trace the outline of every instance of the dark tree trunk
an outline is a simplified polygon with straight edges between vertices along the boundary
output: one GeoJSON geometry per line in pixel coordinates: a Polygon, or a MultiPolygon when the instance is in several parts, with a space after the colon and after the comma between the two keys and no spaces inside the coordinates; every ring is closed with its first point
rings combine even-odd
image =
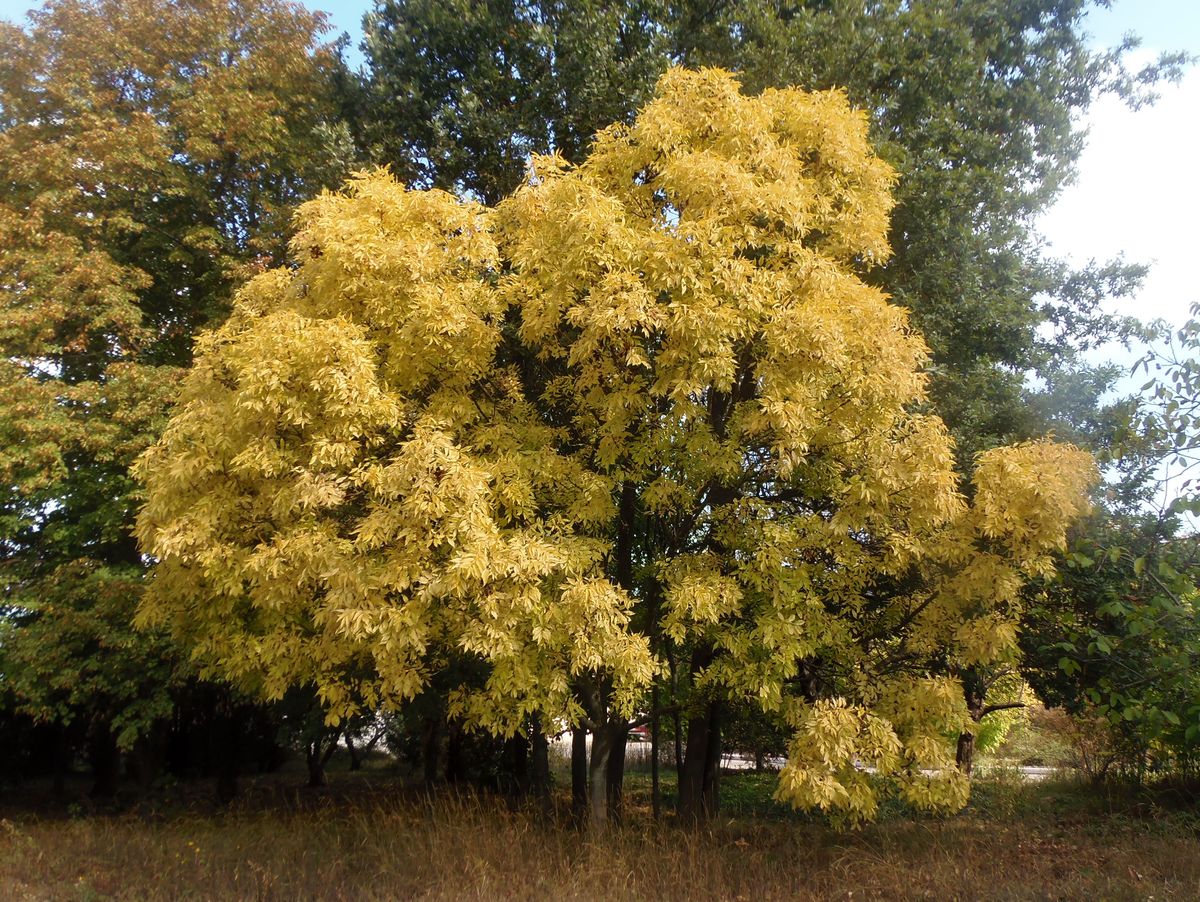
{"type": "Polygon", "coordinates": [[[53,791],[55,799],[61,801],[65,796],[65,778],[71,762],[72,746],[68,728],[59,723],[55,728],[53,772],[53,791]]]}
{"type": "MultiPolygon", "coordinates": [[[[618,721],[607,718],[607,688],[600,694],[605,702],[592,712],[593,721],[599,725],[593,734],[591,794],[592,825],[598,828],[605,823],[619,821],[622,813],[625,755],[629,726],[624,720],[618,721]]],[[[633,553],[636,527],[638,493],[636,484],[629,479],[622,483],[618,505],[618,524],[614,552],[615,579],[617,584],[631,596],[635,594],[633,553]]]]}
{"type": "MultiPolygon", "coordinates": [[[[682,727],[680,710],[677,703],[671,714],[673,729],[673,743],[674,763],[678,786],[678,781],[681,777],[683,768],[682,741],[682,727]]],[[[678,674],[674,656],[668,651],[667,659],[669,668],[672,698],[677,702],[680,698],[678,674]]]]}
{"type": "Polygon", "coordinates": [[[959,734],[956,751],[956,763],[958,767],[966,776],[970,777],[972,773],[975,747],[975,734],[967,732],[959,734]]]}
{"type": "Polygon", "coordinates": [[[620,823],[623,813],[623,783],[626,749],[628,739],[629,727],[624,721],[608,722],[606,729],[609,734],[609,757],[607,770],[606,789],[608,800],[608,816],[613,822],[620,823]]]}
{"type": "Polygon", "coordinates": [[[974,724],[974,731],[960,733],[957,743],[956,754],[956,763],[959,770],[967,776],[971,777],[976,744],[976,732],[985,712],[984,698],[986,691],[977,674],[969,670],[963,677],[965,699],[968,711],[974,724]]]}
{"type": "Polygon", "coordinates": [[[306,762],[308,774],[308,780],[307,785],[311,788],[326,786],[326,777],[324,769],[322,750],[319,741],[312,741],[306,745],[306,762]]]}
{"type": "MultiPolygon", "coordinates": [[[[360,770],[368,757],[384,734],[384,728],[377,726],[370,738],[360,746],[356,746],[351,736],[347,733],[343,738],[351,760],[350,771],[360,770]]],[[[434,770],[434,779],[436,779],[437,752],[436,745],[433,764],[434,770]]],[[[425,764],[426,769],[430,765],[425,764]]],[[[423,761],[425,757],[423,753],[423,761]]]]}
{"type": "Polygon", "coordinates": [[[588,770],[589,808],[591,827],[596,830],[606,829],[609,821],[608,769],[612,745],[612,735],[604,723],[592,733],[591,751],[588,770]]]}
{"type": "Polygon", "coordinates": [[[587,732],[582,726],[572,728],[571,764],[572,784],[572,812],[581,822],[585,816],[588,808],[588,769],[587,732]]]}
{"type": "Polygon", "coordinates": [[[241,727],[242,713],[239,706],[226,697],[218,704],[210,737],[213,744],[216,762],[216,796],[219,803],[223,805],[230,803],[236,797],[241,755],[242,731],[241,727]]]}
{"type": "MultiPolygon", "coordinates": [[[[466,764],[463,745],[463,735],[461,726],[455,722],[451,722],[448,727],[445,773],[447,783],[454,784],[459,782],[466,777],[466,764]]],[[[436,759],[433,764],[436,768],[436,759]]],[[[430,761],[426,757],[426,762],[430,761]]]]}
{"type": "Polygon", "coordinates": [[[306,762],[308,770],[308,785],[311,789],[327,785],[326,767],[337,749],[340,732],[321,735],[309,742],[306,747],[306,762]]]}
{"type": "Polygon", "coordinates": [[[504,760],[507,773],[503,775],[504,789],[512,796],[517,797],[524,796],[529,790],[529,739],[520,733],[504,741],[504,760]]]}
{"type": "Polygon", "coordinates": [[[135,744],[129,756],[129,763],[132,776],[136,782],[139,796],[143,798],[151,792],[154,782],[161,771],[165,756],[165,736],[162,728],[156,727],[140,738],[135,744]]]}
{"type": "Polygon", "coordinates": [[[672,717],[674,732],[673,747],[674,757],[674,761],[677,779],[677,785],[682,778],[683,768],[682,735],[682,723],[680,711],[676,708],[672,713],[672,717]]]}
{"type": "Polygon", "coordinates": [[[659,765],[660,741],[659,687],[657,677],[652,687],[651,712],[651,735],[652,815],[655,821],[661,820],[661,790],[659,765]]]}
{"type": "Polygon", "coordinates": [[[715,816],[719,809],[719,775],[721,732],[721,706],[719,700],[709,700],[694,710],[688,721],[686,747],[679,785],[679,811],[681,819],[685,824],[698,825],[715,816]]]}

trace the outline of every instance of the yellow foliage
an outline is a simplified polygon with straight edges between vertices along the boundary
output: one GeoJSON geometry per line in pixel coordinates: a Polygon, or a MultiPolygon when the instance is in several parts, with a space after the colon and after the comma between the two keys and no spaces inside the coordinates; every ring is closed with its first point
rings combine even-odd
{"type": "Polygon", "coordinates": [[[454,695],[455,712],[504,733],[532,712],[578,720],[581,680],[596,678],[612,689],[608,709],[630,714],[659,665],[630,618],[651,597],[662,599],[655,630],[678,645],[703,644],[714,650],[696,685],[788,712],[796,730],[779,796],[865,821],[878,807],[873,769],[918,805],[953,809],[966,799],[947,738],[968,723],[960,683],[934,675],[937,667],[999,660],[1014,652],[1021,585],[1042,572],[1081,505],[1094,466],[1083,452],[1043,441],[981,456],[971,505],[961,495],[947,428],[916,408],[925,401],[927,349],[902,310],[859,277],[861,267],[886,259],[892,171],[870,151],[865,117],[838,92],[773,91],[747,98],[727,72],[671,70],[635,122],[602,131],[582,165],[535,157],[525,184],[493,210],[439,192],[407,191],[383,171],[361,173],[342,191],[301,208],[294,269],[268,272],[247,285],[228,324],[203,340],[173,424],[138,468],[148,493],[138,535],[160,565],[140,615],[189,639],[202,663],[278,694],[291,682],[315,682],[335,720],[363,704],[398,704],[418,692],[447,653],[469,653],[490,664],[487,686],[454,695]],[[821,700],[797,701],[796,677],[815,668],[825,674],[821,700]],[[645,524],[638,532],[619,510],[629,494],[645,524]]]}

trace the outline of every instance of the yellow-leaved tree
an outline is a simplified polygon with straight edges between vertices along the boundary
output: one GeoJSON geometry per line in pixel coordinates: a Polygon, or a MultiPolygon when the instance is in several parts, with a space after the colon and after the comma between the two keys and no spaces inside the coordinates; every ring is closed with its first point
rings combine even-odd
{"type": "Polygon", "coordinates": [[[670,70],[634,123],[602,131],[582,165],[537,156],[522,187],[492,210],[437,191],[407,191],[384,172],[367,173],[301,208],[292,269],[272,270],[247,284],[227,325],[203,339],[171,426],[139,465],[147,494],[138,533],[159,566],[139,617],[170,628],[208,669],[277,697],[293,683],[314,684],[333,719],[367,706],[404,704],[451,655],[473,655],[488,665],[487,684],[458,692],[454,712],[499,733],[521,729],[531,715],[591,729],[591,810],[600,823],[619,794],[622,752],[631,716],[659,714],[658,688],[670,670],[688,733],[680,777],[680,813],[696,820],[716,809],[722,705],[735,697],[784,715],[795,730],[779,796],[856,820],[870,819],[884,786],[927,808],[953,809],[965,801],[966,782],[954,765],[954,742],[969,720],[956,670],[1013,655],[1022,583],[1042,573],[1083,503],[1094,464],[1078,449],[1045,442],[987,452],[964,492],[944,425],[924,408],[926,347],[901,310],[857,274],[884,259],[893,172],[870,151],[866,120],[839,92],[770,91],[746,98],[728,72],[670,70]]]}

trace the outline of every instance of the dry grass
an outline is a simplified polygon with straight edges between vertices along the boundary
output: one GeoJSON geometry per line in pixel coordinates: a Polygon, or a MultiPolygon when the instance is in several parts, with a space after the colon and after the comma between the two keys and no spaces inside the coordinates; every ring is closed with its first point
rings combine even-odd
{"type": "MultiPolygon", "coordinates": [[[[1064,786],[985,785],[969,811],[948,820],[923,819],[893,810],[884,822],[856,834],[840,834],[811,819],[788,816],[767,807],[759,816],[730,818],[699,834],[652,824],[639,806],[626,826],[600,838],[491,799],[441,795],[432,799],[346,779],[320,794],[263,786],[226,813],[193,808],[137,815],[36,814],[10,805],[0,811],[0,899],[576,899],[989,899],[1200,899],[1200,818],[1189,808],[1171,811],[1136,800],[1115,803],[1064,786]]],[[[760,787],[748,776],[733,794],[735,810],[760,787]]]]}

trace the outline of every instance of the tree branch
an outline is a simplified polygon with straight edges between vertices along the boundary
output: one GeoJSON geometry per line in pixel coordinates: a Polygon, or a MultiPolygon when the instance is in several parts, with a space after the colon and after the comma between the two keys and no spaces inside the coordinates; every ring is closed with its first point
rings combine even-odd
{"type": "Polygon", "coordinates": [[[984,706],[980,715],[980,719],[988,714],[1003,710],[1021,708],[1027,707],[1027,704],[1023,702],[1010,702],[984,706]]]}

